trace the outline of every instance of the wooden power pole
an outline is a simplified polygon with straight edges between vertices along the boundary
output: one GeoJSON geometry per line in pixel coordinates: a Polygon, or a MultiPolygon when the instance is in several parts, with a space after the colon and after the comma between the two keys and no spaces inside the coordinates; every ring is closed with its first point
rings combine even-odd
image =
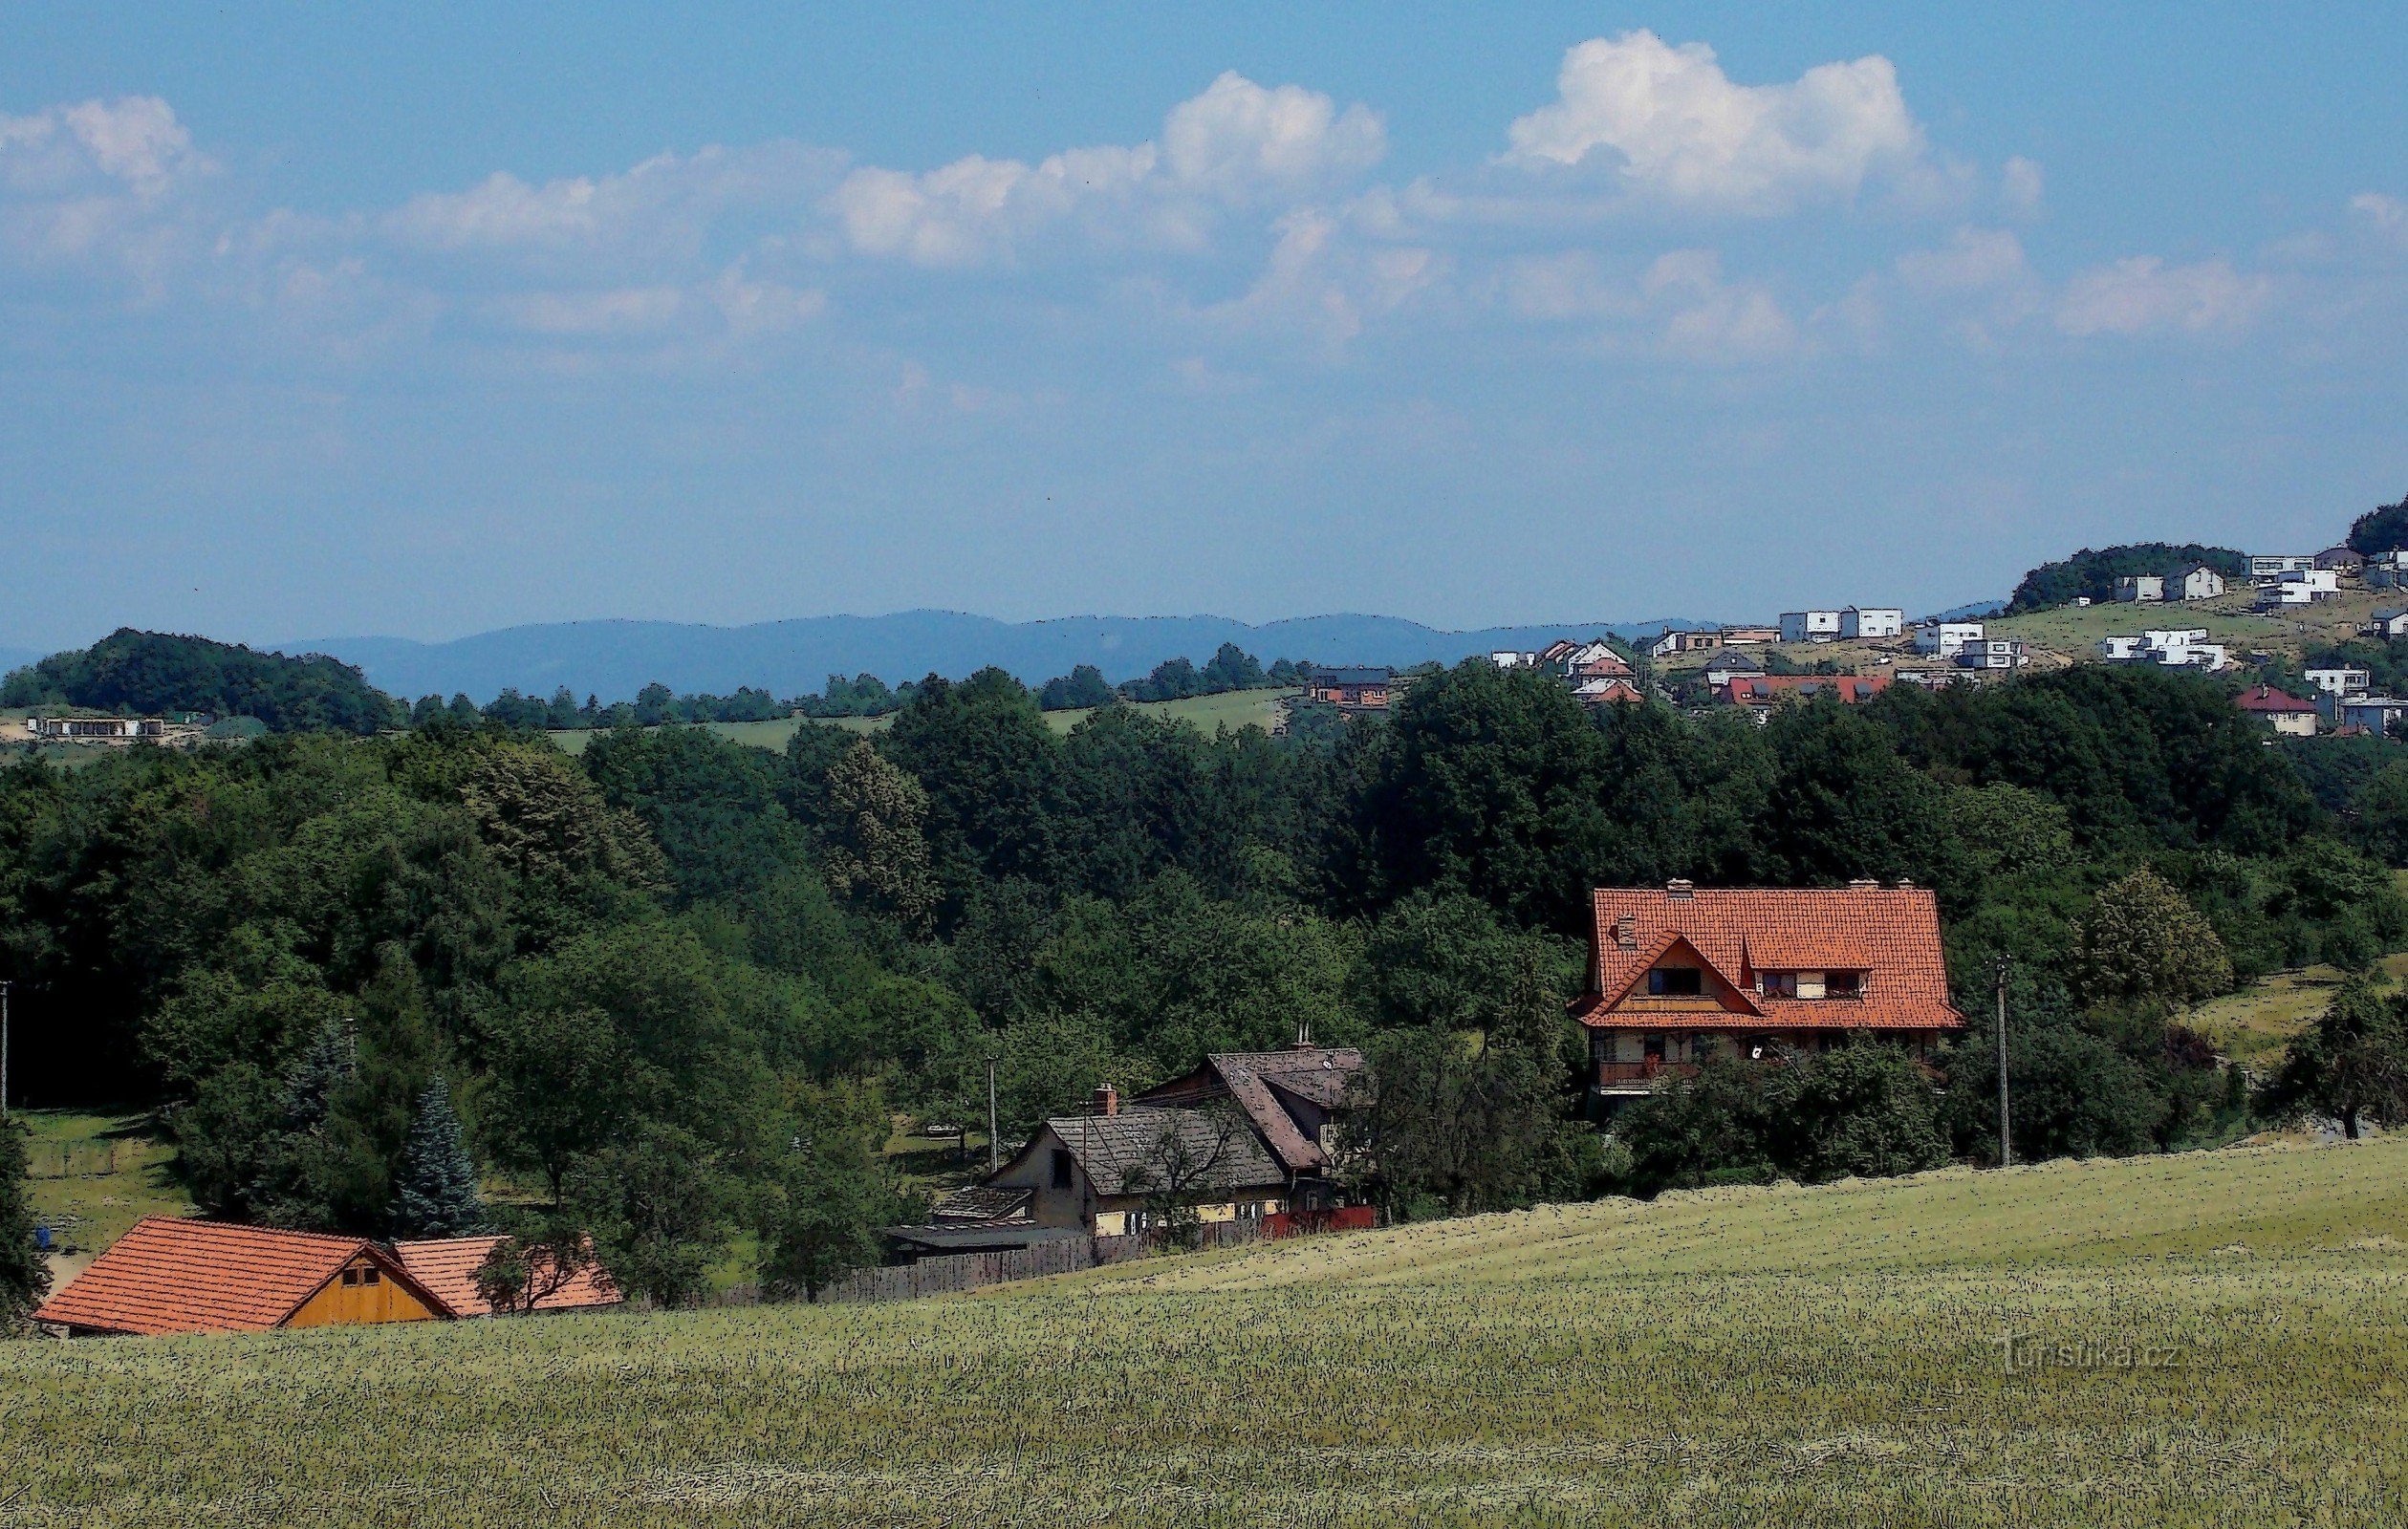
{"type": "Polygon", "coordinates": [[[989,1168],[990,1175],[999,1169],[999,1146],[997,1138],[998,1122],[996,1075],[997,1071],[997,1059],[991,1055],[987,1060],[989,1105],[989,1168]]]}
{"type": "Polygon", "coordinates": [[[1996,974],[1998,1090],[1998,1121],[2000,1166],[2011,1166],[2011,1145],[2009,1126],[2009,1095],[2007,1020],[2008,961],[2003,957],[1998,959],[1996,974]]]}

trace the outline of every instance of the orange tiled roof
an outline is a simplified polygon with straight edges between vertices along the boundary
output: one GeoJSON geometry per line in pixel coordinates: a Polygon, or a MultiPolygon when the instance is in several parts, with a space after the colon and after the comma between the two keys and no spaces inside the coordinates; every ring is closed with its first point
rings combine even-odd
{"type": "Polygon", "coordinates": [[[1869,677],[1842,676],[1750,676],[1735,678],[1725,687],[1727,699],[1734,705],[1768,704],[1780,695],[1792,695],[1808,700],[1828,696],[1849,703],[1866,701],[1890,687],[1892,677],[1883,675],[1869,677]]]}
{"type": "Polygon", "coordinates": [[[1724,1028],[1751,1022],[1758,1027],[1958,1029],[1965,1023],[1949,1002],[1936,897],[1925,888],[1852,887],[1841,889],[1698,889],[1681,897],[1665,889],[1598,889],[1594,893],[1591,989],[1573,1008],[1576,1017],[1592,1027],[1724,1028]],[[1733,1005],[1656,1007],[1636,992],[1650,967],[1683,940],[1733,989],[1733,1005]],[[1754,993],[1759,973],[1817,969],[1863,972],[1863,993],[1856,999],[1796,1000],[1754,993]],[[1630,920],[1627,945],[1616,931],[1623,919],[1630,920]]]}
{"type": "MultiPolygon", "coordinates": [[[[393,1250],[409,1273],[452,1313],[464,1317],[492,1315],[492,1309],[476,1289],[475,1273],[492,1248],[505,1239],[499,1236],[488,1236],[397,1242],[393,1250]]],[[[592,1308],[618,1304],[623,1299],[606,1272],[591,1262],[534,1308],[539,1312],[592,1308]]]]}
{"type": "Polygon", "coordinates": [[[389,1253],[364,1238],[304,1233],[177,1217],[146,1217],[35,1312],[36,1321],[113,1333],[146,1335],[187,1332],[264,1330],[279,1326],[355,1259],[365,1252],[391,1277],[442,1311],[445,1309],[389,1253]]]}

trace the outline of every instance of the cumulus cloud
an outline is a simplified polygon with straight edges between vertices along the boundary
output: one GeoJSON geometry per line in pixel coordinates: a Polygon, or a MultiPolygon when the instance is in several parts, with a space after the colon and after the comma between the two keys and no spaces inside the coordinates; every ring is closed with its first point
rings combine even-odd
{"type": "Polygon", "coordinates": [[[662,255],[699,250],[720,220],[747,212],[788,219],[835,182],[844,157],[782,140],[740,148],[709,146],[689,155],[661,154],[617,175],[557,179],[536,186],[502,171],[466,191],[421,194],[383,217],[380,230],[401,245],[428,251],[581,249],[606,244],[662,255]]]}
{"type": "Polygon", "coordinates": [[[1330,97],[1291,84],[1269,89],[1226,72],[1203,93],[1169,111],[1160,141],[1066,150],[1036,163],[972,156],[922,174],[866,166],[850,174],[829,201],[851,246],[858,252],[937,268],[1013,260],[1030,238],[1060,226],[1075,227],[1093,243],[1183,249],[1203,247],[1221,212],[1265,203],[1292,203],[1376,163],[1385,153],[1384,128],[1378,115],[1358,104],[1339,112],[1330,97]]]}
{"type": "Polygon", "coordinates": [[[2104,334],[2130,335],[2175,331],[2200,333],[2246,327],[2271,296],[2271,285],[2263,275],[2244,275],[2221,259],[2170,268],[2156,256],[2137,256],[2079,273],[2069,284],[2054,315],[2059,330],[2080,337],[2104,334]]]}
{"type": "Polygon", "coordinates": [[[2408,249],[2408,203],[2398,198],[2377,192],[2365,192],[2354,197],[2349,205],[2354,214],[2381,237],[2408,249]]]}
{"type": "Polygon", "coordinates": [[[1320,208],[1304,207],[1279,220],[1277,240],[1261,274],[1243,297],[1204,309],[1204,316],[1222,327],[1313,340],[1325,348],[1338,348],[1360,334],[1367,316],[1398,311],[1446,278],[1451,263],[1442,254],[1427,248],[1366,245],[1349,238],[1340,221],[1320,208]]]}
{"type": "Polygon", "coordinates": [[[1682,207],[1749,214],[1780,213],[1809,201],[1853,198],[1872,177],[1913,169],[1923,156],[1923,134],[1906,106],[1892,64],[1879,54],[1816,66],[1787,85],[1742,85],[1730,80],[1704,43],[1669,46],[1653,32],[1635,31],[1613,39],[1593,39],[1568,50],[1558,73],[1559,99],[1512,122],[1507,162],[1538,168],[1604,164],[1629,189],[1648,199],[1682,207]]]}
{"type": "Polygon", "coordinates": [[[189,133],[164,100],[155,97],[129,97],[111,101],[90,100],[16,118],[0,113],[0,187],[14,195],[56,195],[89,191],[111,183],[145,198],[156,198],[182,177],[206,172],[210,162],[194,151],[189,133]]]}

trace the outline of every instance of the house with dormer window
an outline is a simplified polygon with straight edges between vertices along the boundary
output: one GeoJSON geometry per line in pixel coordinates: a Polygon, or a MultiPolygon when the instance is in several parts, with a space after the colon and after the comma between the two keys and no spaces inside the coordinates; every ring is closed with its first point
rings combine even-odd
{"type": "Polygon", "coordinates": [[[1659,889],[1609,888],[1594,891],[1587,988],[1570,1011],[1589,1034],[1591,1110],[1601,1115],[1719,1055],[1764,1061],[1781,1054],[1830,1049],[1856,1031],[1871,1032],[1925,1057],[1966,1023],[1949,1001],[1936,897],[1926,888],[1864,881],[1831,889],[1700,889],[1677,879],[1659,889]]]}

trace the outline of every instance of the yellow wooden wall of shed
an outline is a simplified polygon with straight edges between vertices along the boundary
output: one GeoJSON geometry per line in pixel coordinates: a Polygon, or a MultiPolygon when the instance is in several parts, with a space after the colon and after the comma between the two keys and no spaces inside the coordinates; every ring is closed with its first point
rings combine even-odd
{"type": "MultiPolygon", "coordinates": [[[[283,1325],[290,1327],[438,1320],[439,1314],[390,1277],[389,1272],[380,1270],[378,1283],[347,1285],[337,1276],[313,1296],[283,1325]]],[[[366,1267],[369,1260],[359,1260],[352,1267],[366,1267]]]]}

